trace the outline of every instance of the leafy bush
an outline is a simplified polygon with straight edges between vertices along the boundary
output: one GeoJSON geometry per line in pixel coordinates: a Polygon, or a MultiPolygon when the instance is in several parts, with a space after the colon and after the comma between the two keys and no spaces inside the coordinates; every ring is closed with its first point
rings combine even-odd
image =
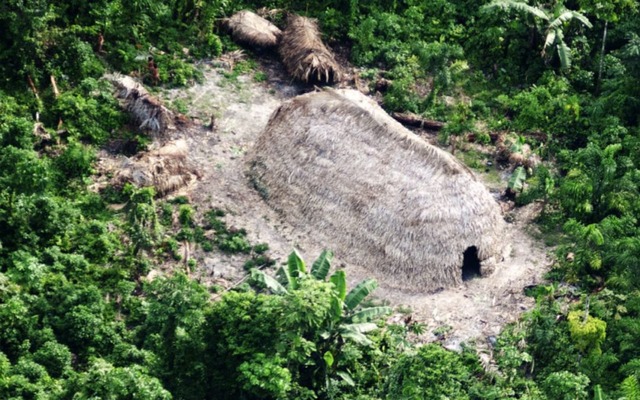
{"type": "Polygon", "coordinates": [[[180,222],[183,227],[192,227],[194,224],[194,212],[193,208],[189,205],[188,204],[184,204],[179,207],[179,216],[178,218],[180,222]]]}
{"type": "Polygon", "coordinates": [[[469,399],[469,386],[472,380],[471,371],[456,354],[448,351],[437,345],[429,344],[421,347],[415,355],[405,355],[400,358],[389,373],[386,383],[386,391],[389,398],[400,399],[429,399],[444,398],[469,399]]]}

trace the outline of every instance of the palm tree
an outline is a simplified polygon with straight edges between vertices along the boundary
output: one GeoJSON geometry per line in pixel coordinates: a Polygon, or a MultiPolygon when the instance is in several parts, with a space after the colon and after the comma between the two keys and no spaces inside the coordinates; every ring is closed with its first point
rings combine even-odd
{"type": "Polygon", "coordinates": [[[570,50],[564,39],[564,32],[562,28],[572,20],[575,19],[591,29],[592,25],[586,16],[577,11],[567,9],[561,4],[557,4],[552,13],[540,7],[532,6],[523,2],[512,0],[495,0],[482,7],[487,10],[494,9],[500,9],[506,11],[514,10],[526,13],[538,18],[546,22],[545,33],[545,42],[541,54],[544,58],[547,53],[547,49],[555,45],[563,69],[568,69],[571,65],[570,50]]]}

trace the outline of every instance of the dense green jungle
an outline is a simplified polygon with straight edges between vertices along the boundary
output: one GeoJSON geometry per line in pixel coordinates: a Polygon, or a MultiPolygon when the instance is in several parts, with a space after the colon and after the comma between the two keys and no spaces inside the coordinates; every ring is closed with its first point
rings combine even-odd
{"type": "Polygon", "coordinates": [[[5,0],[0,3],[0,399],[640,399],[640,9],[634,0],[341,0],[299,1],[203,0],[5,0]],[[410,339],[424,330],[420,324],[386,322],[389,308],[369,300],[376,281],[351,282],[345,272],[330,270],[331,252],[324,252],[306,264],[295,250],[281,268],[280,280],[255,270],[248,282],[228,291],[192,280],[184,269],[149,281],[142,279],[160,260],[181,257],[174,250],[182,240],[212,251],[246,254],[249,266],[266,263],[268,244],[249,243],[242,231],[228,230],[223,209],[199,210],[182,197],[164,201],[150,188],[123,187],[90,192],[98,149],[116,140],[133,144],[132,153],[144,149],[150,138],[131,127],[103,74],[115,71],[126,74],[144,71],[147,61],[140,53],[154,48],[159,77],[140,76],[149,86],[182,87],[203,78],[194,61],[214,58],[239,48],[219,26],[219,20],[239,10],[263,7],[317,17],[327,44],[342,51],[364,76],[385,78],[389,85],[382,98],[386,110],[408,112],[445,123],[440,139],[443,143],[473,140],[490,146],[492,132],[509,132],[543,159],[535,168],[521,169],[509,182],[517,207],[536,201],[544,206],[535,223],[557,255],[546,284],[529,289],[537,304],[492,342],[493,363],[483,366],[471,342],[455,353],[435,343],[418,346],[410,339]],[[204,229],[216,230],[214,242],[201,237],[204,229]]]}

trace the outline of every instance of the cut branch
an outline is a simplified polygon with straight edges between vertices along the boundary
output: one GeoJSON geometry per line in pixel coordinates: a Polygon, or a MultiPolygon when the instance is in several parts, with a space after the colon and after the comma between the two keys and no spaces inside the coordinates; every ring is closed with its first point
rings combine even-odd
{"type": "Polygon", "coordinates": [[[32,79],[30,75],[27,75],[27,77],[28,83],[30,87],[36,98],[36,99],[40,99],[39,98],[38,92],[32,79]]]}
{"type": "Polygon", "coordinates": [[[50,79],[52,86],[55,98],[59,97],[60,93],[57,86],[56,80],[54,76],[55,75],[50,75],[50,79]]]}

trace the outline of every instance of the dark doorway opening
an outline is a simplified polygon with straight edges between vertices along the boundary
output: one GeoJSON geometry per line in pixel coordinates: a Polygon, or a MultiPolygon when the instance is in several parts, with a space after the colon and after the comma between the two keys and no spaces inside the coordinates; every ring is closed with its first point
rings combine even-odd
{"type": "Polygon", "coordinates": [[[477,249],[474,245],[465,250],[463,258],[462,275],[462,280],[467,281],[476,277],[481,277],[480,265],[480,261],[478,257],[477,249]]]}

